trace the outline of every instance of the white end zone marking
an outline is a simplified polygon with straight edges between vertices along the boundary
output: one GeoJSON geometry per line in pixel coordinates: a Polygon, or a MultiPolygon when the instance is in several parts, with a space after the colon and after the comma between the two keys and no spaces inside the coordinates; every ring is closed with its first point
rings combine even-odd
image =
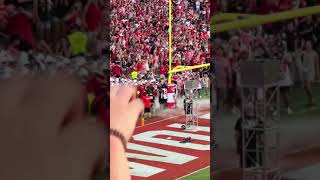
{"type": "Polygon", "coordinates": [[[200,116],[199,117],[199,118],[206,119],[210,120],[210,113],[207,113],[207,114],[200,116]]]}
{"type": "MultiPolygon", "coordinates": [[[[200,135],[188,133],[182,133],[174,131],[168,131],[164,130],[162,131],[149,131],[135,135],[134,134],[133,139],[143,142],[148,142],[166,145],[169,146],[179,147],[192,149],[199,150],[206,150],[204,151],[210,150],[210,145],[197,144],[193,143],[183,144],[178,141],[170,140],[173,137],[191,137],[191,138],[210,142],[210,136],[200,135]],[[169,137],[165,139],[157,138],[153,137],[158,135],[168,135],[169,137]],[[164,140],[166,142],[160,142],[164,140]]],[[[186,163],[194,160],[198,158],[198,157],[182,154],[177,153],[155,148],[156,149],[152,149],[152,147],[142,147],[143,145],[136,145],[136,147],[132,146],[134,143],[129,143],[128,149],[138,150],[150,153],[151,152],[158,155],[151,156],[153,155],[147,155],[131,153],[127,153],[127,157],[130,158],[148,160],[152,161],[165,162],[173,164],[181,163],[183,160],[186,163]],[[139,150],[142,148],[144,150],[139,150]]],[[[132,176],[143,177],[150,177],[157,174],[167,170],[165,169],[159,168],[134,162],[129,162],[130,171],[132,176]]],[[[183,116],[185,115],[181,115],[168,118],[164,119],[151,123],[145,125],[153,124],[183,116]]],[[[177,128],[181,128],[182,124],[174,123],[167,126],[168,127],[177,128]]],[[[210,132],[210,127],[200,126],[200,131],[206,132],[210,132]]],[[[139,128],[145,126],[140,126],[139,128]]]]}
{"type": "Polygon", "coordinates": [[[171,151],[164,150],[157,148],[132,143],[128,143],[128,149],[143,152],[154,154],[155,155],[149,155],[133,153],[126,153],[128,158],[132,158],[136,159],[153,161],[160,162],[168,163],[173,164],[177,164],[181,165],[194,160],[198,158],[197,157],[180,153],[175,152],[171,151]]]}
{"type": "Polygon", "coordinates": [[[181,137],[185,138],[186,137],[190,137],[193,139],[197,140],[201,140],[210,142],[210,136],[187,133],[185,133],[174,131],[164,130],[160,130],[158,131],[149,131],[141,133],[138,134],[133,136],[134,141],[139,141],[152,143],[165,145],[170,146],[185,148],[197,150],[201,150],[206,151],[210,150],[210,144],[206,145],[201,144],[189,143],[180,143],[180,141],[163,139],[161,138],[155,138],[155,136],[161,135],[165,135],[173,137],[181,137]]]}
{"type": "Polygon", "coordinates": [[[142,164],[133,162],[129,162],[129,167],[131,168],[130,170],[130,174],[133,176],[145,177],[149,177],[162,172],[166,170],[164,169],[163,169],[155,167],[142,164]]]}

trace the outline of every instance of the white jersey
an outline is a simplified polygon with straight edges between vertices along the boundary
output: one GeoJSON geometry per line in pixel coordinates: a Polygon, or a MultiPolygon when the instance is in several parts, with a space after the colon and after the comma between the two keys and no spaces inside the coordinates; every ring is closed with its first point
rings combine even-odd
{"type": "Polygon", "coordinates": [[[200,2],[198,0],[196,3],[196,7],[199,8],[200,8],[200,2]]]}
{"type": "Polygon", "coordinates": [[[163,99],[167,99],[167,89],[166,88],[162,88],[162,93],[160,95],[162,100],[163,99]]]}

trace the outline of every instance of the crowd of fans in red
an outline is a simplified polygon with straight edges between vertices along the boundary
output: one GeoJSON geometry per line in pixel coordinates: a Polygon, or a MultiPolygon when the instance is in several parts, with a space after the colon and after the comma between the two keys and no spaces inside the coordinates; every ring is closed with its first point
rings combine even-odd
{"type": "MultiPolygon", "coordinates": [[[[169,69],[168,65],[169,51],[169,27],[168,2],[164,0],[149,1],[139,0],[123,0],[121,1],[111,1],[111,54],[110,56],[112,75],[124,78],[130,78],[131,71],[136,71],[143,77],[148,71],[155,75],[161,75],[166,76],[169,69]]],[[[210,32],[209,27],[210,4],[208,0],[199,0],[195,1],[187,0],[173,0],[173,20],[172,24],[173,28],[173,67],[180,65],[191,65],[202,64],[209,61],[209,53],[208,40],[210,32]]]]}
{"type": "MultiPolygon", "coordinates": [[[[240,72],[239,64],[241,61],[261,59],[268,59],[279,60],[281,67],[281,72],[282,78],[279,84],[281,88],[281,94],[288,113],[292,113],[290,98],[290,88],[295,84],[299,83],[303,84],[308,99],[307,106],[314,106],[315,104],[312,92],[312,84],[319,81],[320,77],[320,64],[319,60],[320,46],[320,16],[310,16],[287,21],[268,24],[252,28],[227,32],[216,35],[213,41],[214,57],[215,82],[217,101],[217,108],[222,108],[223,104],[234,110],[239,109],[241,102],[239,86],[240,84],[239,78],[240,72]]],[[[227,12],[257,12],[246,5],[242,5],[247,8],[239,8],[240,4],[228,4],[229,8],[227,12]],[[249,10],[241,11],[245,9],[251,9],[249,10]]],[[[296,7],[301,7],[315,5],[316,1],[298,1],[303,3],[296,7]]],[[[296,8],[293,3],[294,1],[290,1],[288,8],[296,8]]],[[[282,9],[283,1],[279,1],[278,10],[282,9]]],[[[266,3],[271,1],[259,1],[266,3]]]]}
{"type": "Polygon", "coordinates": [[[109,116],[103,110],[107,104],[107,96],[109,79],[107,77],[106,70],[108,69],[107,62],[107,52],[109,48],[106,41],[107,21],[108,14],[105,1],[101,0],[4,0],[0,0],[0,79],[7,79],[18,74],[29,75],[50,74],[54,74],[60,71],[78,75],[86,86],[88,91],[94,93],[96,97],[96,110],[103,119],[107,120],[109,116]]]}
{"type": "Polygon", "coordinates": [[[210,35],[210,30],[209,26],[210,22],[210,5],[209,1],[200,0],[194,1],[173,0],[174,7],[173,10],[173,62],[174,66],[181,65],[196,65],[203,64],[209,61],[210,57],[210,53],[208,44],[208,40],[210,35]]]}
{"type": "MultiPolygon", "coordinates": [[[[159,103],[161,107],[165,107],[166,100],[167,80],[169,68],[169,12],[168,1],[164,0],[157,0],[153,1],[143,0],[123,0],[119,1],[111,1],[111,38],[110,53],[111,84],[128,83],[137,85],[140,98],[145,102],[147,112],[154,104],[149,101],[155,101],[155,97],[159,97],[159,103]],[[131,72],[136,72],[139,77],[133,78],[131,72]]],[[[202,64],[210,61],[210,57],[208,43],[210,32],[209,27],[210,5],[208,0],[173,0],[172,15],[173,18],[172,23],[172,68],[181,65],[193,65],[202,64]]],[[[177,86],[177,94],[183,95],[183,86],[185,81],[192,79],[198,80],[199,86],[208,89],[209,85],[207,70],[179,73],[173,76],[173,81],[177,86]]]]}

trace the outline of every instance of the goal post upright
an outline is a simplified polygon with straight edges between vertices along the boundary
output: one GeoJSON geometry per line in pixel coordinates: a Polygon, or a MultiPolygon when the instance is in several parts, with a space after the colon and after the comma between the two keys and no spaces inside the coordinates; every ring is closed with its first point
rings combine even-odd
{"type": "Polygon", "coordinates": [[[171,84],[172,76],[172,71],[171,73],[172,67],[172,0],[168,0],[169,6],[169,69],[168,84],[171,84]]]}

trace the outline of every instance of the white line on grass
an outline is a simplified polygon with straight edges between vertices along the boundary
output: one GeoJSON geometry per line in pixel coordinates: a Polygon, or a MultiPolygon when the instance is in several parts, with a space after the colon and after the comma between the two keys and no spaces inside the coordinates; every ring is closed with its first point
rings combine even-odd
{"type": "Polygon", "coordinates": [[[210,168],[210,166],[205,167],[203,168],[188,174],[178,178],[175,180],[179,180],[188,176],[196,173],[208,168],[210,168]]]}

